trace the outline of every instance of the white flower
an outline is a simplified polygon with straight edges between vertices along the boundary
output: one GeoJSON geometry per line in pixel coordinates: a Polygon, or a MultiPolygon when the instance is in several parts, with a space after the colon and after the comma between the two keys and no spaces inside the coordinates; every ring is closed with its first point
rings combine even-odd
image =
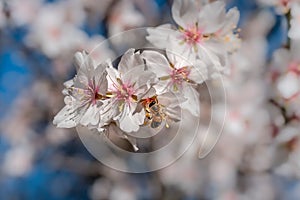
{"type": "Polygon", "coordinates": [[[277,83],[277,88],[280,93],[281,96],[285,99],[290,99],[300,94],[300,80],[299,75],[290,72],[280,77],[277,83]]]}
{"type": "Polygon", "coordinates": [[[112,9],[109,16],[110,16],[108,20],[109,25],[108,30],[110,36],[132,28],[141,26],[145,23],[145,19],[143,15],[136,9],[133,1],[125,0],[121,0],[116,3],[116,4],[112,9]]]}
{"type": "Polygon", "coordinates": [[[172,13],[173,18],[179,27],[177,30],[171,29],[171,26],[165,25],[155,28],[149,28],[148,30],[149,36],[146,38],[154,45],[161,48],[167,48],[172,42],[177,53],[181,54],[184,52],[188,52],[188,60],[200,59],[205,62],[208,66],[220,72],[227,63],[227,47],[232,46],[238,38],[235,32],[236,25],[239,17],[239,13],[236,8],[232,8],[226,14],[225,7],[225,3],[218,1],[201,6],[194,1],[191,0],[187,1],[177,0],[173,2],[172,13]]]}
{"type": "Polygon", "coordinates": [[[300,83],[300,60],[298,57],[298,52],[295,46],[293,44],[291,50],[283,49],[278,49],[274,54],[273,59],[271,65],[271,79],[275,86],[275,92],[277,93],[276,97],[277,96],[281,97],[286,101],[292,102],[290,101],[296,98],[299,99],[300,89],[299,85],[300,83]]]}
{"type": "Polygon", "coordinates": [[[100,35],[95,35],[90,38],[89,38],[84,42],[84,46],[83,49],[85,49],[88,53],[89,51],[89,56],[93,59],[96,65],[97,65],[111,58],[115,57],[115,55],[113,51],[109,48],[109,43],[104,39],[106,38],[100,35]]]}
{"type": "MultiPolygon", "coordinates": [[[[73,79],[65,83],[66,88],[64,92],[67,96],[65,97],[65,101],[66,105],[55,117],[53,123],[59,127],[65,128],[69,128],[77,126],[79,124],[86,126],[90,125],[94,126],[98,126],[100,122],[101,111],[100,107],[105,96],[107,90],[106,69],[107,64],[105,63],[98,65],[99,66],[94,65],[93,61],[85,52],[81,53],[79,52],[75,54],[75,60],[78,68],[77,71],[77,76],[73,79]]],[[[104,123],[101,119],[101,124],[104,123]]]]}
{"type": "Polygon", "coordinates": [[[185,59],[185,55],[180,56],[173,52],[167,50],[166,52],[167,58],[160,53],[153,51],[143,51],[142,55],[146,62],[148,69],[156,74],[160,81],[154,86],[158,94],[162,94],[169,91],[174,92],[187,98],[187,101],[182,104],[182,108],[186,108],[194,115],[199,116],[200,112],[199,107],[198,96],[198,92],[192,87],[196,85],[194,84],[199,84],[206,80],[207,73],[206,71],[205,64],[198,60],[197,69],[193,66],[185,59]],[[201,71],[198,69],[202,69],[201,71]]]}
{"type": "Polygon", "coordinates": [[[78,16],[82,15],[78,9],[74,10],[70,9],[68,4],[50,4],[41,8],[34,20],[29,33],[26,38],[26,43],[28,46],[41,49],[41,51],[49,57],[53,58],[77,49],[84,44],[84,41],[86,41],[87,37],[86,33],[79,29],[80,22],[82,21],[81,16],[79,20],[74,16],[78,16]],[[78,11],[79,12],[73,13],[70,11],[78,11]]]}
{"type": "Polygon", "coordinates": [[[108,96],[111,97],[107,102],[105,109],[105,117],[109,118],[113,116],[114,119],[122,130],[128,133],[134,131],[138,131],[139,127],[143,122],[145,117],[145,113],[143,111],[139,112],[135,112],[137,105],[138,101],[143,97],[144,97],[151,87],[156,80],[155,73],[145,70],[144,62],[141,58],[139,53],[134,53],[135,49],[129,49],[122,57],[117,70],[113,67],[107,68],[108,90],[108,96]]]}
{"type": "Polygon", "coordinates": [[[26,5],[22,0],[11,0],[7,2],[8,4],[8,6],[11,11],[11,17],[14,23],[18,26],[27,25],[31,23],[35,19],[36,15],[36,14],[42,6],[42,1],[40,0],[30,0],[26,1],[26,5]]]}

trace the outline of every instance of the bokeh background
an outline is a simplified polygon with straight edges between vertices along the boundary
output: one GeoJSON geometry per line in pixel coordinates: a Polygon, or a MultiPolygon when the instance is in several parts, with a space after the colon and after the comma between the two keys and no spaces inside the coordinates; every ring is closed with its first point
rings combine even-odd
{"type": "MultiPolygon", "coordinates": [[[[132,28],[153,26],[173,22],[170,13],[172,0],[16,0],[0,0],[0,199],[6,200],[31,199],[103,199],[130,200],[139,199],[143,200],[162,199],[170,200],[181,199],[189,200],[204,199],[222,199],[226,200],[243,199],[300,199],[299,167],[285,169],[284,174],[277,170],[273,157],[277,158],[278,148],[273,146],[274,129],[271,116],[280,115],[281,109],[275,111],[269,104],[267,81],[268,63],[276,49],[288,44],[287,33],[287,17],[277,12],[275,8],[254,0],[226,0],[227,9],[237,5],[241,15],[239,24],[241,38],[247,42],[241,46],[242,61],[238,56],[234,59],[235,65],[241,64],[245,67],[227,80],[229,87],[229,118],[225,130],[213,152],[203,160],[197,159],[197,150],[188,153],[170,167],[154,172],[142,174],[131,174],[115,171],[103,165],[90,155],[79,139],[75,129],[57,129],[52,124],[53,116],[63,107],[63,82],[73,77],[76,71],[72,63],[74,53],[79,50],[91,50],[100,42],[113,35],[132,28]],[[241,116],[235,111],[245,106],[253,111],[241,116]],[[239,81],[241,76],[245,89],[234,87],[239,81]],[[248,93],[244,99],[239,97],[241,90],[248,93]],[[265,89],[258,92],[252,87],[265,89]]],[[[95,59],[118,53],[112,48],[104,47],[95,55],[95,59]]],[[[279,157],[280,163],[286,162],[279,157]]],[[[282,156],[287,159],[289,153],[282,156]]]]}

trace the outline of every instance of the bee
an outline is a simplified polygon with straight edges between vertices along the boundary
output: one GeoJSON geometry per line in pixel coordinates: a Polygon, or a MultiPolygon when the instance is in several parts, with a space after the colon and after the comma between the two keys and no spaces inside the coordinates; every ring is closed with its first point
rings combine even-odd
{"type": "MultiPolygon", "coordinates": [[[[160,127],[163,122],[163,120],[165,120],[167,116],[166,115],[164,112],[164,106],[160,104],[159,103],[157,97],[158,96],[153,96],[153,97],[142,100],[142,106],[143,104],[146,115],[145,113],[145,118],[144,125],[146,125],[150,124],[151,129],[152,128],[156,128],[160,127]]],[[[169,127],[167,123],[166,124],[167,129],[169,127]]]]}

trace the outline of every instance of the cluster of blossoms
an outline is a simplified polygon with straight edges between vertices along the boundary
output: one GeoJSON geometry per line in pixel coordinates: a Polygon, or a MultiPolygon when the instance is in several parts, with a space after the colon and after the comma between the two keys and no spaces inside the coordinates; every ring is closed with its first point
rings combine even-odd
{"type": "Polygon", "coordinates": [[[268,85],[270,89],[269,94],[270,111],[272,114],[271,118],[272,128],[272,135],[274,139],[278,153],[277,152],[280,161],[275,170],[278,174],[289,176],[299,177],[299,167],[300,165],[298,159],[300,150],[299,141],[299,130],[300,112],[299,108],[300,88],[300,61],[299,57],[300,43],[300,23],[299,19],[300,13],[300,2],[296,0],[286,1],[287,5],[287,17],[289,25],[288,34],[288,42],[286,46],[280,48],[275,51],[269,64],[270,71],[267,73],[268,77],[268,85]]]}
{"type": "Polygon", "coordinates": [[[138,132],[141,126],[148,126],[153,129],[164,125],[168,128],[170,123],[180,121],[180,109],[190,112],[193,116],[200,117],[199,95],[196,86],[211,78],[216,77],[225,71],[229,54],[238,47],[239,40],[236,27],[239,16],[239,12],[234,8],[226,12],[224,3],[219,1],[201,5],[194,1],[184,1],[178,0],[173,2],[172,11],[173,17],[179,27],[171,27],[171,25],[165,25],[155,28],[148,28],[148,41],[161,50],[140,50],[130,49],[125,52],[117,66],[113,66],[112,61],[106,61],[96,65],[93,59],[85,52],[77,52],[74,57],[77,68],[77,73],[76,77],[65,83],[65,101],[66,105],[57,115],[54,119],[54,124],[60,127],[68,128],[82,126],[109,134],[112,128],[119,135],[132,143],[135,150],[137,149],[135,138],[131,137],[131,132],[138,132]]]}

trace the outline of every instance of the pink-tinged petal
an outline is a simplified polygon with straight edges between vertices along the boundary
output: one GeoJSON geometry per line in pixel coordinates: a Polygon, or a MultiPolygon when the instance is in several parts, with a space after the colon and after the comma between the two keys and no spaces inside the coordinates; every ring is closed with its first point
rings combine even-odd
{"type": "Polygon", "coordinates": [[[158,77],[168,76],[170,71],[170,65],[168,61],[165,56],[160,53],[156,52],[157,51],[146,50],[141,53],[141,57],[146,61],[146,65],[149,71],[150,71],[154,72],[157,76],[158,77]]]}
{"type": "MultiPolygon", "coordinates": [[[[176,61],[172,56],[172,54],[178,56],[189,63],[193,63],[193,62],[196,58],[195,48],[194,44],[190,44],[184,41],[182,37],[182,33],[178,31],[171,37],[169,37],[168,42],[168,46],[166,50],[167,56],[171,63],[177,62],[176,61]]],[[[201,44],[203,43],[198,43],[201,44]]]]}
{"type": "Polygon", "coordinates": [[[133,68],[137,67],[144,68],[144,63],[140,56],[141,55],[137,52],[138,53],[134,53],[135,51],[134,49],[130,49],[126,51],[122,57],[120,62],[118,66],[118,70],[120,73],[122,75],[126,73],[132,69],[133,68]]]}

